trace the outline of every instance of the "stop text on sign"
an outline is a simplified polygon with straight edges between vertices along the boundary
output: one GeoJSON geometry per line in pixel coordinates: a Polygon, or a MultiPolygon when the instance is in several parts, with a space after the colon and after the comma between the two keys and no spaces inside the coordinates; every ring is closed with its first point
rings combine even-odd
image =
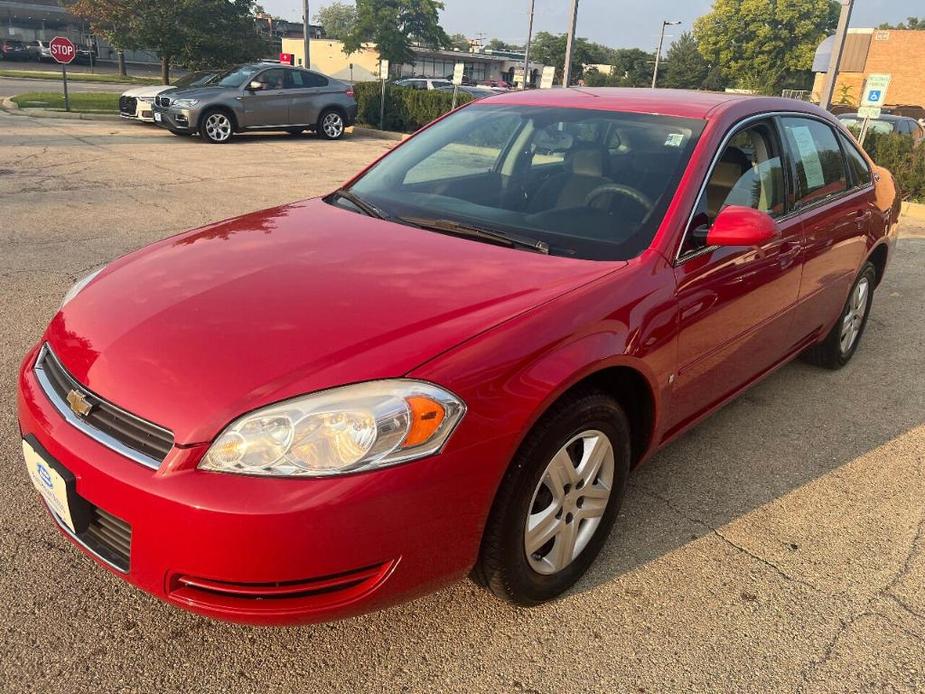
{"type": "Polygon", "coordinates": [[[55,37],[50,43],[49,47],[51,55],[58,63],[67,64],[73,61],[76,56],[76,47],[69,39],[62,37],[55,37]]]}

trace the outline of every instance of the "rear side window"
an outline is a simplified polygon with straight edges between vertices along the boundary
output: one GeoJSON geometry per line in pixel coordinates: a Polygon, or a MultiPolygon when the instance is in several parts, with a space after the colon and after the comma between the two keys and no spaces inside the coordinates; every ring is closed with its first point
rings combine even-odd
{"type": "Polygon", "coordinates": [[[797,187],[796,201],[798,206],[807,206],[848,190],[848,181],[844,159],[833,129],[822,122],[806,118],[786,117],[781,120],[796,169],[797,187]]]}
{"type": "Polygon", "coordinates": [[[868,185],[872,182],[872,175],[868,164],[857,148],[848,138],[843,135],[839,135],[847,158],[848,166],[852,173],[855,186],[862,187],[868,185]]]}
{"type": "Polygon", "coordinates": [[[323,87],[328,85],[329,81],[324,77],[315,73],[303,70],[290,70],[288,73],[290,80],[288,87],[293,88],[302,88],[323,87]]]}

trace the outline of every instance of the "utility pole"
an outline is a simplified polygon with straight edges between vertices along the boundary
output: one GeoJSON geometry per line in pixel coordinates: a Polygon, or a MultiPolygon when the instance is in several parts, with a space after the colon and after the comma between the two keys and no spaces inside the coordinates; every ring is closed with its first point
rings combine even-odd
{"type": "Polygon", "coordinates": [[[826,81],[820,100],[820,105],[824,110],[830,107],[834,92],[841,60],[844,48],[849,23],[853,8],[854,0],[841,0],[841,10],[836,32],[834,39],[826,81]]]}
{"type": "Polygon", "coordinates": [[[575,39],[577,20],[578,6],[579,0],[571,0],[570,22],[567,37],[566,51],[563,72],[563,86],[568,88],[572,69],[572,63],[575,39]]]}
{"type": "Polygon", "coordinates": [[[306,70],[311,68],[310,51],[310,21],[309,0],[303,0],[304,35],[303,42],[303,51],[304,53],[303,66],[306,70]]]}
{"type": "Polygon", "coordinates": [[[529,71],[530,49],[532,38],[533,22],[534,18],[535,0],[530,0],[530,4],[528,30],[528,34],[525,49],[524,72],[522,84],[522,89],[526,91],[529,71]]]}
{"type": "Polygon", "coordinates": [[[661,30],[658,46],[655,58],[655,63],[652,82],[652,89],[656,88],[663,44],[665,36],[665,31],[668,26],[680,25],[682,21],[675,21],[663,20],[661,30]]]}

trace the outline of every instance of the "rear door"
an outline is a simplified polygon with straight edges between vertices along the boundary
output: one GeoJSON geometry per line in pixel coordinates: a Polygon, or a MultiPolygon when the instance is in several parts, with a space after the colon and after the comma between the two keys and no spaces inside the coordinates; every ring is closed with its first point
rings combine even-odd
{"type": "Polygon", "coordinates": [[[252,79],[263,84],[260,90],[253,91],[246,88],[241,97],[244,114],[244,127],[252,128],[269,127],[285,125],[290,122],[290,93],[285,87],[287,70],[283,68],[274,68],[263,71],[252,79]]]}
{"type": "Polygon", "coordinates": [[[829,123],[809,117],[789,116],[780,119],[793,166],[793,173],[796,187],[795,210],[803,223],[805,238],[804,272],[794,328],[799,339],[827,330],[841,310],[857,272],[867,252],[867,235],[873,212],[876,208],[871,174],[865,163],[866,176],[851,170],[843,146],[850,146],[846,139],[839,143],[839,136],[829,123]]]}
{"type": "Polygon", "coordinates": [[[331,81],[325,76],[306,70],[289,70],[287,77],[287,86],[291,95],[290,110],[291,123],[299,125],[313,125],[317,123],[322,109],[331,103],[329,95],[339,90],[335,89],[331,81]]]}
{"type": "Polygon", "coordinates": [[[792,319],[799,294],[802,270],[802,225],[789,207],[787,161],[776,120],[769,118],[744,125],[730,136],[713,164],[693,215],[675,266],[679,311],[678,368],[669,417],[671,430],[681,428],[776,364],[793,351],[792,319]],[[726,205],[746,206],[765,212],[776,220],[780,234],[760,247],[709,247],[701,240],[726,205]]]}

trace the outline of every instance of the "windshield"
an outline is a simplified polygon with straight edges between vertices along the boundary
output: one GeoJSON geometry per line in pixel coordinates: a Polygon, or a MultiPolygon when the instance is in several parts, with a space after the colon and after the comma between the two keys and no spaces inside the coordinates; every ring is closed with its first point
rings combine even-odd
{"type": "Polygon", "coordinates": [[[240,87],[249,82],[252,77],[265,67],[261,65],[245,65],[238,66],[216,76],[214,83],[218,86],[224,87],[235,88],[240,87]]]}
{"type": "Polygon", "coordinates": [[[702,129],[704,121],[640,114],[548,107],[483,105],[467,107],[429,128],[384,158],[352,186],[351,192],[389,217],[444,220],[528,237],[546,243],[551,254],[598,260],[616,260],[633,258],[648,247],[664,215],[702,129]]]}
{"type": "Polygon", "coordinates": [[[213,71],[196,71],[188,74],[176,80],[174,86],[178,88],[193,86],[203,86],[207,84],[219,75],[213,71]]]}

